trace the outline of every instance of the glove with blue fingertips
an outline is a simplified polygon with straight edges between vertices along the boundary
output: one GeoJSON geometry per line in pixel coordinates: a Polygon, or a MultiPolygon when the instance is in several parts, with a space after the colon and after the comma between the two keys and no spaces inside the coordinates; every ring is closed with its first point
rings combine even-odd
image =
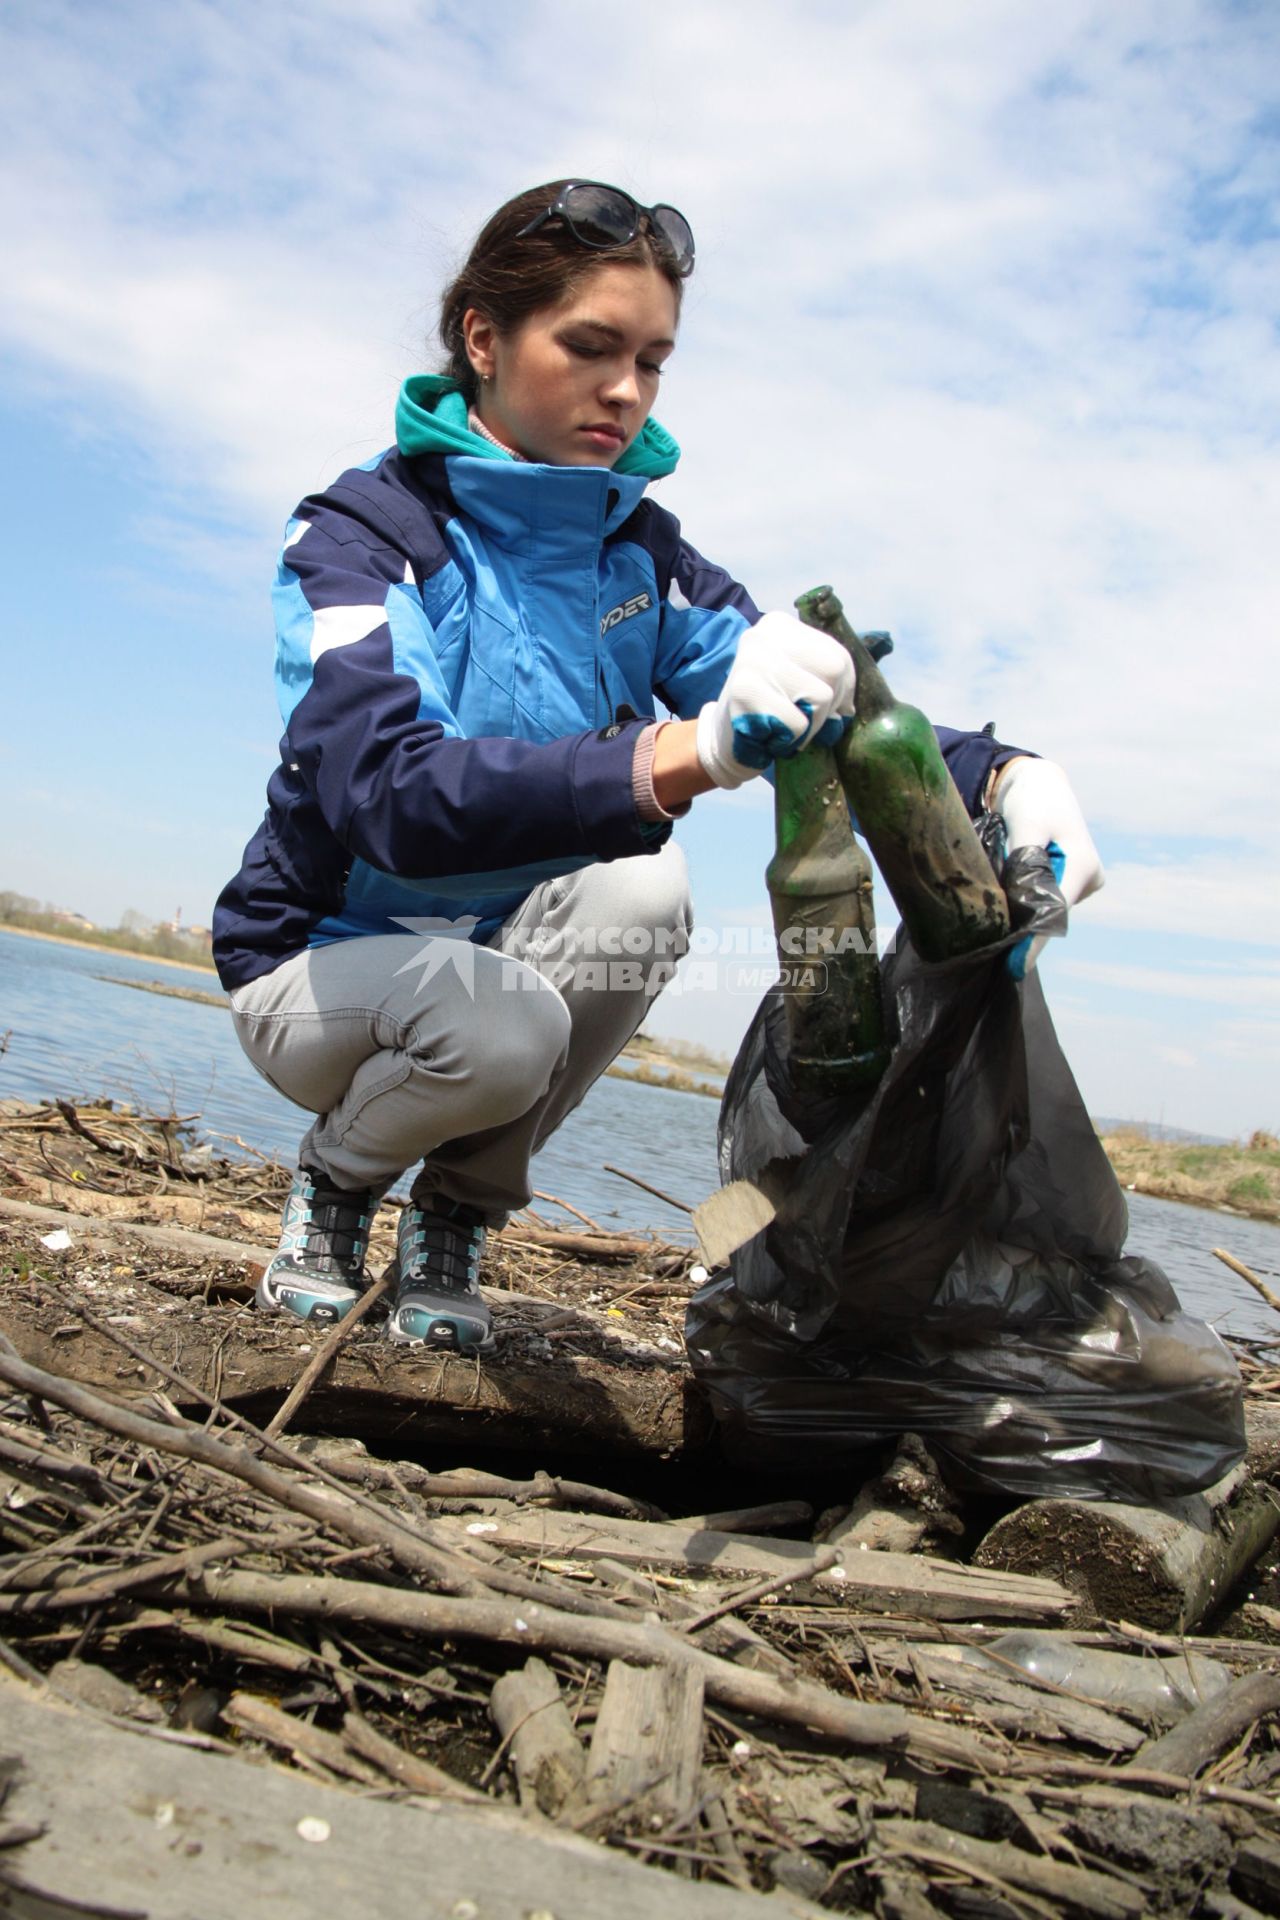
{"type": "Polygon", "coordinates": [[[706,704],[698,715],[696,742],[699,761],[706,775],[720,788],[736,788],[775,761],[811,744],[834,745],[844,732],[854,711],[855,672],[851,657],[839,642],[783,612],[770,612],[741,637],[733,665],[718,700],[706,704]]]}
{"type": "MultiPolygon", "coordinates": [[[[1053,762],[1023,756],[1010,761],[997,775],[993,806],[1004,822],[1008,853],[1027,845],[1047,848],[1059,886],[1069,909],[1103,887],[1105,876],[1098,851],[1064,770],[1053,762]]],[[[1021,979],[1032,970],[1045,943],[1043,936],[1023,941],[1009,953],[1007,965],[1014,978],[1021,979]]]]}

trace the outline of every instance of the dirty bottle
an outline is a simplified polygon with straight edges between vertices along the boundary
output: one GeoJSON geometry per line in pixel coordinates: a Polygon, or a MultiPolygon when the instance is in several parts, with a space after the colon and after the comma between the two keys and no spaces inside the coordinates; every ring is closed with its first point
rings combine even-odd
{"type": "Polygon", "coordinates": [[[1071,1638],[1044,1631],[1014,1630],[998,1636],[983,1648],[967,1650],[979,1663],[1008,1674],[1010,1666],[1102,1705],[1165,1725],[1173,1724],[1199,1706],[1220,1696],[1231,1683],[1231,1674],[1219,1661],[1189,1651],[1175,1656],[1158,1657],[1079,1646],[1071,1638]]]}
{"type": "Polygon", "coordinates": [[[790,1072],[796,1091],[822,1097],[868,1091],[882,1075],[889,1056],[884,1030],[870,862],[853,831],[831,748],[812,746],[775,762],[776,851],[766,870],[788,1023],[790,1072]]]}
{"type": "Polygon", "coordinates": [[[1009,931],[1008,905],[940,751],[934,730],[921,710],[897,701],[870,651],[845,619],[841,603],[829,586],[805,592],[795,603],[801,619],[840,640],[852,652],[857,672],[856,715],[834,755],[843,788],[917,953],[931,963],[980,949],[1005,937],[1009,931]]]}

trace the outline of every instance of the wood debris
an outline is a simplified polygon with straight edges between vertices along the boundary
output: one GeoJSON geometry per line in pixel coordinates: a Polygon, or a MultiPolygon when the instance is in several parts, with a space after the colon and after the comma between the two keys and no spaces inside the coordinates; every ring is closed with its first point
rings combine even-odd
{"type": "MultiPolygon", "coordinates": [[[[670,1906],[672,1919],[828,1910],[907,1920],[917,1916],[1246,1916],[1280,1899],[1280,1591],[1263,1563],[1218,1638],[1081,1607],[1077,1582],[968,1563],[977,1530],[915,1439],[875,1462],[848,1518],[814,1521],[830,1489],[746,1485],[677,1477],[660,1456],[700,1459],[708,1430],[678,1345],[689,1251],[659,1243],[607,1262],[545,1242],[497,1243],[484,1270],[502,1337],[491,1363],[392,1352],[365,1323],[327,1355],[281,1430],[278,1415],[321,1343],[247,1305],[254,1254],[270,1244],[283,1170],[200,1158],[182,1121],[11,1103],[0,1114],[0,1391],[0,1910],[240,1914],[277,1897],[276,1867],[244,1851],[268,1830],[280,1850],[279,1912],[314,1911],[325,1872],[358,1875],[371,1911],[407,1894],[428,1857],[444,1912],[633,1914],[670,1906]],[[1171,1727],[1138,1700],[1035,1674],[999,1652],[1011,1625],[1073,1654],[1119,1650],[1137,1668],[1196,1652],[1226,1666],[1222,1689],[1171,1727]],[[59,1764],[71,1713],[87,1760],[72,1787],[59,1764]],[[49,1249],[50,1209],[67,1225],[71,1246],[49,1249]],[[128,1881],[156,1854],[145,1897],[128,1881]],[[216,1900],[195,1876],[219,1872],[216,1900]],[[140,1223],[171,1239],[130,1238],[140,1223]]],[[[1245,1481],[1257,1506],[1280,1452],[1274,1421],[1245,1481]]],[[[1274,1404],[1270,1350],[1245,1358],[1254,1403],[1274,1404]]]]}

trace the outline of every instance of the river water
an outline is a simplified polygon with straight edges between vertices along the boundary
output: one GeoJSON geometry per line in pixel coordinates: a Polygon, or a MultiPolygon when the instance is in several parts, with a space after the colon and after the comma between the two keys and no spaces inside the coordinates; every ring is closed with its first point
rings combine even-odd
{"type": "MultiPolygon", "coordinates": [[[[307,1118],[259,1078],[241,1052],[225,1010],[132,990],[103,976],[216,991],[215,976],[203,971],[32,938],[0,929],[0,1042],[9,1030],[8,1048],[0,1055],[0,1097],[125,1099],[142,1109],[198,1114],[207,1133],[237,1138],[290,1164],[307,1118]]],[[[625,1083],[611,1076],[600,1081],[534,1162],[534,1183],[616,1230],[653,1228],[670,1237],[688,1238],[688,1218],[602,1169],[609,1161],[693,1205],[717,1184],[715,1141],[717,1102],[708,1097],[625,1083]]],[[[1147,1255],[1164,1267],[1187,1309],[1212,1321],[1224,1333],[1280,1337],[1280,1318],[1211,1255],[1222,1245],[1280,1289],[1280,1226],[1131,1194],[1129,1252],[1147,1255]]]]}

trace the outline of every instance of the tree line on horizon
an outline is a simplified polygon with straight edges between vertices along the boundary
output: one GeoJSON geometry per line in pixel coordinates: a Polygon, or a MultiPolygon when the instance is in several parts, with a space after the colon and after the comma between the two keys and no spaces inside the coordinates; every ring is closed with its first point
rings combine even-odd
{"type": "Polygon", "coordinates": [[[209,936],[205,930],[191,933],[157,925],[135,909],[127,909],[118,927],[102,928],[63,908],[11,890],[0,890],[0,924],[31,932],[49,934],[91,945],[131,950],[162,959],[179,960],[189,964],[211,965],[209,936]]]}

